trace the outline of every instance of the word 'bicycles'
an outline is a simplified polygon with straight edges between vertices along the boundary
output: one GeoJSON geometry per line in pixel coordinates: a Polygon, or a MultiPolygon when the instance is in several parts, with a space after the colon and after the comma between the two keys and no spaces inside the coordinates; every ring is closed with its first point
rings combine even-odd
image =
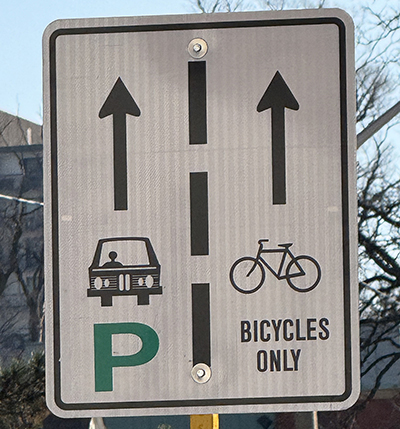
{"type": "Polygon", "coordinates": [[[290,287],[297,292],[308,292],[314,289],[319,284],[321,277],[321,269],[317,261],[310,256],[306,255],[295,256],[289,248],[294,244],[292,243],[277,244],[279,248],[274,249],[268,248],[264,248],[264,243],[268,243],[268,239],[258,239],[259,248],[256,257],[245,256],[235,261],[231,268],[229,276],[233,287],[238,291],[245,294],[250,294],[256,292],[264,283],[266,275],[264,266],[279,280],[285,279],[290,287]],[[281,253],[282,255],[277,271],[265,260],[265,254],[281,253]]]}

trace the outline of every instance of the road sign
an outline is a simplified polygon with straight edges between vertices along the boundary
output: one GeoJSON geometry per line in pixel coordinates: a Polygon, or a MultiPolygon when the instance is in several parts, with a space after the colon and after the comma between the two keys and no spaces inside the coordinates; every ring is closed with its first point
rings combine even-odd
{"type": "Polygon", "coordinates": [[[358,397],[357,258],[355,181],[354,70],[353,26],[350,17],[340,10],[304,11],[72,20],[58,21],[49,26],[44,35],[45,74],[45,125],[47,400],[51,411],[62,416],[103,416],[331,410],[349,407],[358,397]]]}

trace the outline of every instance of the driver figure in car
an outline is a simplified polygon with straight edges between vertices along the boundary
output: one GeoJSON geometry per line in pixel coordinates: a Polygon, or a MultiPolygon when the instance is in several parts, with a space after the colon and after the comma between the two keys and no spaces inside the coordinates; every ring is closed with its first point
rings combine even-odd
{"type": "Polygon", "coordinates": [[[120,262],[116,261],[117,255],[118,257],[117,252],[113,251],[112,250],[109,254],[110,261],[106,262],[102,267],[107,268],[112,268],[121,267],[124,265],[120,262]]]}

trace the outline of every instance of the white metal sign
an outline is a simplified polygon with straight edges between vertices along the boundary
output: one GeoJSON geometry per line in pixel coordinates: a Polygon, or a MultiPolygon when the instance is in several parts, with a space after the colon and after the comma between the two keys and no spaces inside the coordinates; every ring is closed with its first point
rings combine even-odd
{"type": "Polygon", "coordinates": [[[350,17],[340,10],[306,11],[75,20],[56,21],[47,28],[44,38],[45,72],[45,125],[47,400],[51,411],[62,416],[103,416],[321,410],[347,408],[358,397],[357,258],[356,226],[353,27],[350,17]]]}

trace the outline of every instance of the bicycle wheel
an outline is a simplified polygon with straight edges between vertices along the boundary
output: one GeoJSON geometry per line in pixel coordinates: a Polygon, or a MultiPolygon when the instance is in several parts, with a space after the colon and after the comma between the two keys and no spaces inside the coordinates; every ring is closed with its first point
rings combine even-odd
{"type": "Polygon", "coordinates": [[[312,290],[319,284],[321,277],[321,269],[317,261],[311,257],[306,255],[302,255],[294,258],[288,263],[286,271],[286,279],[289,286],[294,290],[298,292],[307,292],[312,290]]]}
{"type": "Polygon", "coordinates": [[[232,286],[238,291],[245,294],[255,293],[262,285],[265,279],[265,271],[260,262],[256,258],[250,257],[244,257],[239,259],[232,265],[229,276],[232,286]]]}

